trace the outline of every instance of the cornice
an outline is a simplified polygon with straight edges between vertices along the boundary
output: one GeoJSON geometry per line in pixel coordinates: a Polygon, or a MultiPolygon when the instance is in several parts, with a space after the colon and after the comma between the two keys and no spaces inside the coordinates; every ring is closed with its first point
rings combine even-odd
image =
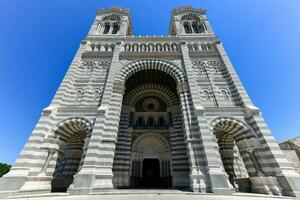
{"type": "Polygon", "coordinates": [[[216,36],[212,35],[203,35],[199,36],[137,36],[117,37],[111,37],[93,36],[89,36],[87,37],[82,41],[83,43],[87,41],[96,42],[103,42],[101,41],[115,43],[118,41],[123,42],[200,42],[202,41],[216,43],[220,43],[220,41],[216,36]]]}
{"type": "Polygon", "coordinates": [[[120,60],[129,60],[146,59],[158,59],[156,58],[162,59],[177,60],[182,58],[182,56],[181,52],[121,52],[120,55],[120,60]]]}
{"type": "Polygon", "coordinates": [[[189,52],[189,57],[192,58],[208,58],[206,57],[211,58],[220,57],[220,54],[216,51],[210,52],[210,51],[208,52],[202,51],[199,51],[195,52],[189,52]]]}
{"type": "Polygon", "coordinates": [[[111,58],[113,56],[113,52],[102,52],[104,51],[97,52],[90,51],[82,53],[82,57],[83,59],[90,58],[111,58]]]}

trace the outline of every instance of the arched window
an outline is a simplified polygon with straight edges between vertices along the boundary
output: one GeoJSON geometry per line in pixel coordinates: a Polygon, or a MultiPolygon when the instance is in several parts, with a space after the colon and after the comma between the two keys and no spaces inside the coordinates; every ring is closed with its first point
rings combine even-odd
{"type": "Polygon", "coordinates": [[[166,51],[170,51],[170,47],[169,44],[165,43],[167,44],[164,44],[164,50],[166,51]]]}
{"type": "Polygon", "coordinates": [[[77,90],[76,88],[76,92],[75,90],[76,94],[75,99],[74,98],[75,102],[79,102],[83,99],[84,95],[84,90],[82,88],[78,88],[77,90]]]}
{"type": "Polygon", "coordinates": [[[116,45],[112,44],[110,46],[110,51],[114,51],[115,46],[116,45]]]}
{"type": "Polygon", "coordinates": [[[217,66],[213,66],[215,67],[212,67],[214,74],[220,74],[220,71],[218,67],[217,66]]]}
{"type": "Polygon", "coordinates": [[[194,51],[199,51],[199,49],[198,44],[194,43],[196,44],[193,44],[193,47],[194,51]]]}
{"type": "Polygon", "coordinates": [[[119,24],[115,22],[114,24],[113,22],[113,27],[112,34],[116,34],[119,30],[120,28],[119,24]]]}
{"type": "Polygon", "coordinates": [[[156,44],[156,49],[157,51],[161,51],[162,49],[162,48],[161,44],[156,44]]]}
{"type": "Polygon", "coordinates": [[[101,49],[101,44],[98,44],[95,49],[95,51],[100,51],[101,49]]]}
{"type": "Polygon", "coordinates": [[[200,32],[198,28],[198,23],[197,22],[193,22],[192,24],[192,28],[194,33],[199,33],[200,32]]]}
{"type": "Polygon", "coordinates": [[[184,22],[183,26],[184,26],[185,33],[189,33],[187,34],[191,33],[192,33],[192,32],[189,22],[184,22]]]}
{"type": "Polygon", "coordinates": [[[192,45],[190,44],[187,45],[189,51],[194,51],[194,49],[192,45]]]}
{"type": "Polygon", "coordinates": [[[226,100],[230,100],[230,96],[229,92],[225,89],[223,89],[220,91],[225,101],[226,100]]]}
{"type": "Polygon", "coordinates": [[[89,46],[91,47],[91,51],[95,51],[95,46],[96,45],[92,44],[89,46]]]}
{"type": "Polygon", "coordinates": [[[209,43],[206,45],[208,50],[210,51],[214,51],[214,48],[212,44],[209,43]]]}
{"type": "Polygon", "coordinates": [[[211,95],[210,91],[206,90],[203,90],[204,98],[207,100],[211,100],[211,95]]]}
{"type": "Polygon", "coordinates": [[[106,44],[104,46],[105,51],[108,51],[109,50],[109,46],[110,45],[106,44]]]}
{"type": "Polygon", "coordinates": [[[133,51],[138,51],[138,44],[134,43],[136,44],[133,44],[133,51]]]}
{"type": "Polygon", "coordinates": [[[141,127],[144,125],[144,121],[143,117],[139,117],[138,120],[138,126],[141,127]]]}
{"type": "Polygon", "coordinates": [[[173,43],[172,44],[172,51],[178,51],[178,47],[177,44],[173,43]]]}
{"type": "Polygon", "coordinates": [[[159,120],[159,127],[164,127],[165,125],[165,121],[163,117],[160,117],[159,120]]]}
{"type": "Polygon", "coordinates": [[[149,127],[153,127],[154,125],[154,121],[153,117],[150,117],[148,120],[148,125],[149,127]]]}
{"type": "Polygon", "coordinates": [[[106,22],[104,26],[104,29],[103,34],[108,34],[110,29],[110,25],[109,22],[106,22]]]}
{"type": "Polygon", "coordinates": [[[201,75],[206,75],[206,71],[205,67],[199,67],[199,71],[201,75]]]}
{"type": "Polygon", "coordinates": [[[208,51],[208,49],[206,45],[205,44],[201,44],[201,47],[202,51],[208,51]]]}
{"type": "Polygon", "coordinates": [[[146,51],[146,43],[145,45],[144,43],[140,45],[140,51],[142,51],[142,52],[146,51]]]}
{"type": "Polygon", "coordinates": [[[154,45],[150,43],[149,45],[148,43],[148,51],[154,51],[154,45]]]}
{"type": "Polygon", "coordinates": [[[199,33],[204,33],[206,29],[205,24],[203,23],[199,24],[198,27],[199,33]]]}
{"type": "Polygon", "coordinates": [[[125,51],[130,51],[130,44],[126,43],[124,46],[125,51]]]}

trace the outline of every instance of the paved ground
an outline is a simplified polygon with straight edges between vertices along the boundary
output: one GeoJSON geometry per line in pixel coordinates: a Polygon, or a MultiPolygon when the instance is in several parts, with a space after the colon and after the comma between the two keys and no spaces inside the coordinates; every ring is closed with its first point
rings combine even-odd
{"type": "Polygon", "coordinates": [[[255,194],[243,193],[237,193],[232,196],[228,196],[207,194],[194,194],[189,192],[173,191],[175,190],[170,191],[166,190],[158,191],[157,190],[149,191],[137,190],[139,191],[131,190],[123,190],[116,192],[108,192],[101,195],[90,195],[70,196],[64,193],[59,193],[40,195],[28,197],[16,198],[14,199],[21,200],[41,200],[39,199],[48,200],[270,200],[274,199],[275,200],[284,199],[291,200],[295,198],[287,197],[271,196],[255,194]]]}

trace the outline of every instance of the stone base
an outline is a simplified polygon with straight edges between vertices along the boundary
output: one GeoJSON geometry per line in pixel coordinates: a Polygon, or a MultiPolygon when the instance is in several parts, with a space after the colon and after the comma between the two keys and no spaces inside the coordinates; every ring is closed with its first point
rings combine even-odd
{"type": "Polygon", "coordinates": [[[2,191],[1,193],[0,191],[0,199],[2,198],[22,196],[27,195],[32,195],[50,193],[51,191],[51,182],[53,178],[54,177],[44,176],[36,176],[32,177],[28,176],[30,177],[4,177],[0,179],[0,187],[2,191]]]}
{"type": "Polygon", "coordinates": [[[184,173],[177,172],[172,174],[172,187],[175,188],[189,188],[189,184],[190,182],[189,178],[189,174],[188,172],[184,173]]]}
{"type": "Polygon", "coordinates": [[[92,188],[94,184],[95,179],[95,175],[91,174],[80,174],[74,176],[74,181],[73,183],[68,190],[69,194],[74,195],[81,195],[90,194],[92,190],[92,188]]]}
{"type": "Polygon", "coordinates": [[[237,191],[242,192],[251,192],[251,183],[249,179],[250,178],[236,178],[238,179],[234,179],[234,180],[236,183],[238,187],[237,189],[236,187],[237,191]]]}
{"type": "Polygon", "coordinates": [[[18,193],[21,187],[23,186],[27,179],[27,177],[23,176],[5,176],[0,179],[0,199],[6,199],[6,198],[14,195],[18,193]]]}
{"type": "Polygon", "coordinates": [[[128,174],[124,174],[126,175],[114,175],[113,179],[113,183],[114,187],[119,189],[124,188],[130,188],[130,180],[131,180],[128,174]]]}
{"type": "Polygon", "coordinates": [[[278,179],[277,180],[282,187],[284,188],[283,193],[283,195],[291,196],[295,196],[299,198],[300,198],[300,178],[298,175],[297,177],[293,176],[280,176],[276,178],[278,179]]]}
{"type": "Polygon", "coordinates": [[[27,179],[27,177],[7,176],[5,176],[0,179],[0,191],[13,191],[18,190],[23,186],[27,179]]]}
{"type": "Polygon", "coordinates": [[[20,189],[21,192],[34,191],[42,191],[51,192],[51,182],[53,179],[53,177],[51,176],[37,176],[31,177],[29,176],[24,184],[20,189]]]}
{"type": "Polygon", "coordinates": [[[250,177],[249,179],[251,183],[251,191],[254,193],[266,194],[271,195],[280,195],[281,197],[283,189],[280,186],[278,182],[276,177],[250,177]]]}
{"type": "Polygon", "coordinates": [[[220,195],[232,195],[234,191],[233,187],[229,184],[228,177],[223,174],[209,174],[209,178],[211,189],[210,187],[208,192],[212,192],[213,194],[220,195]]]}
{"type": "Polygon", "coordinates": [[[79,174],[74,177],[74,181],[73,183],[68,190],[68,192],[72,195],[79,195],[92,194],[96,194],[105,191],[111,191],[113,188],[112,180],[112,176],[108,175],[104,175],[86,174],[79,174]]]}

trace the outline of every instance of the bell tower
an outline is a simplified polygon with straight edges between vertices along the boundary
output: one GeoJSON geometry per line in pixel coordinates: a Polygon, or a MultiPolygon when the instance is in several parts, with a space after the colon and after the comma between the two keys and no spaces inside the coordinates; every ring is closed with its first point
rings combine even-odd
{"type": "Polygon", "coordinates": [[[170,35],[185,36],[207,36],[207,35],[212,33],[208,20],[206,16],[206,11],[202,9],[195,9],[189,6],[183,6],[185,7],[180,7],[172,11],[171,24],[169,32],[170,35]]]}
{"type": "Polygon", "coordinates": [[[101,9],[97,11],[96,17],[92,26],[88,34],[88,36],[97,36],[97,37],[101,36],[106,37],[127,36],[132,34],[132,28],[131,23],[130,14],[128,10],[116,7],[112,7],[114,8],[106,9],[101,9]]]}

